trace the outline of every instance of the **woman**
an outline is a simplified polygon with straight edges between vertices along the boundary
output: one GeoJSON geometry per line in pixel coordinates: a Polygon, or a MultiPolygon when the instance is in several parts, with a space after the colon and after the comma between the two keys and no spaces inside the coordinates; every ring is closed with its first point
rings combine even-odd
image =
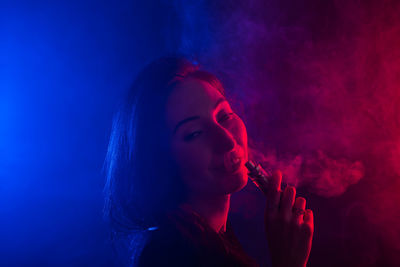
{"type": "MultiPolygon", "coordinates": [[[[115,117],[107,157],[107,173],[105,214],[111,224],[118,265],[139,266],[259,266],[254,260],[246,254],[235,236],[227,218],[231,194],[240,190],[248,183],[247,170],[244,165],[248,158],[247,135],[244,123],[230,106],[221,83],[214,75],[199,68],[184,58],[176,57],[166,57],[152,62],[139,74],[127,97],[115,117]]],[[[265,215],[266,232],[273,266],[305,266],[310,252],[313,232],[313,217],[311,210],[305,210],[305,198],[295,198],[295,187],[288,187],[280,193],[281,173],[275,170],[268,192],[268,199],[265,215]]]]}

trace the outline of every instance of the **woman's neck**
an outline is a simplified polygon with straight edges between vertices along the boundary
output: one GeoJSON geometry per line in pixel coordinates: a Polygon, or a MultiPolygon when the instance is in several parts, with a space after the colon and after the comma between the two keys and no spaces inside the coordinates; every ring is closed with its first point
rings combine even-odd
{"type": "Polygon", "coordinates": [[[226,223],[230,205],[230,194],[226,195],[218,196],[203,196],[205,195],[200,196],[192,194],[185,203],[189,205],[192,209],[205,219],[214,231],[218,233],[221,231],[226,232],[226,223]]]}

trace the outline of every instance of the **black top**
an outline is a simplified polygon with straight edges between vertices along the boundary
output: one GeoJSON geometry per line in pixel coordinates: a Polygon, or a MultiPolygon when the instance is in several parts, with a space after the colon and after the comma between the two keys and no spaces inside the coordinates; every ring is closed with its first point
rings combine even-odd
{"type": "Polygon", "coordinates": [[[255,260],[246,254],[234,233],[229,220],[227,222],[226,232],[217,233],[207,224],[203,218],[187,206],[182,206],[180,209],[168,214],[165,219],[156,230],[152,231],[146,244],[136,260],[139,267],[156,266],[250,266],[259,266],[255,260]]]}

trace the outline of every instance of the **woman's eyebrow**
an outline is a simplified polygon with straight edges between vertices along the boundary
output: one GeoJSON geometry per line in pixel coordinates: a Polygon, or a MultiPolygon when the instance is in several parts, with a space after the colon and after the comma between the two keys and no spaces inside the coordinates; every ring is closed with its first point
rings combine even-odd
{"type": "MultiPolygon", "coordinates": [[[[188,122],[191,121],[201,118],[198,116],[191,116],[177,123],[173,132],[174,135],[177,131],[179,127],[188,122]]],[[[215,106],[214,104],[214,109],[216,109],[221,103],[226,102],[227,102],[226,98],[222,97],[220,97],[216,102],[215,106]]]]}
{"type": "Polygon", "coordinates": [[[193,117],[189,117],[179,122],[175,127],[173,134],[175,134],[180,126],[184,125],[183,124],[188,122],[191,121],[201,118],[198,116],[191,116],[193,117]]]}

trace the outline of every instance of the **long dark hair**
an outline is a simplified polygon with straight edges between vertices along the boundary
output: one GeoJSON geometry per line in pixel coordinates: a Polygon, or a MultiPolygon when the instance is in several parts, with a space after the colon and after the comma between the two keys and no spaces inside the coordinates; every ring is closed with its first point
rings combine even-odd
{"type": "Polygon", "coordinates": [[[160,58],[147,65],[138,75],[115,115],[111,132],[105,164],[106,182],[104,189],[105,198],[104,215],[110,224],[112,231],[124,231],[144,229],[155,226],[166,212],[177,207],[185,198],[185,188],[178,175],[177,167],[170,155],[169,140],[165,117],[166,105],[167,98],[173,89],[185,78],[192,77],[208,82],[225,96],[225,91],[219,79],[214,75],[206,71],[200,70],[199,66],[180,56],[160,58]]]}

